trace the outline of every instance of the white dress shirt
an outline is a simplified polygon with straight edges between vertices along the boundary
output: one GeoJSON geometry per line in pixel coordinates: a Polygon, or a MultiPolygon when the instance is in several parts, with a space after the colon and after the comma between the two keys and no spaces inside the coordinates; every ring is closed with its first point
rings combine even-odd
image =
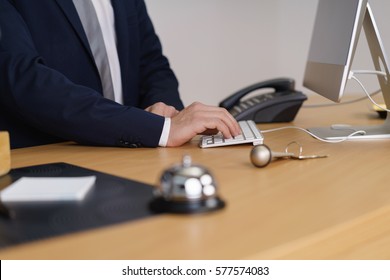
{"type": "MultiPolygon", "coordinates": [[[[123,104],[122,84],[120,66],[117,50],[117,41],[115,29],[115,20],[114,15],[113,8],[111,4],[111,0],[91,0],[92,3],[95,9],[102,32],[104,42],[107,53],[113,84],[115,100],[118,103],[123,104]]],[[[166,147],[169,135],[171,122],[170,118],[165,118],[165,120],[161,136],[160,137],[159,146],[166,147]]]]}

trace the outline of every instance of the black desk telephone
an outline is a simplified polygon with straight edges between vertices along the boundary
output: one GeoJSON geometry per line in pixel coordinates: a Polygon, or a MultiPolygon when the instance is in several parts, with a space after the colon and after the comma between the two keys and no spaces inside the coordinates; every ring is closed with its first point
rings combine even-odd
{"type": "Polygon", "coordinates": [[[294,119],[302,104],[308,97],[302,93],[294,89],[295,84],[294,80],[286,78],[278,78],[257,83],[247,87],[237,92],[220,102],[219,106],[225,108],[238,120],[253,120],[257,123],[284,122],[289,122],[294,119]],[[266,88],[271,88],[275,90],[273,92],[260,94],[245,100],[241,101],[242,98],[253,91],[266,88]]]}

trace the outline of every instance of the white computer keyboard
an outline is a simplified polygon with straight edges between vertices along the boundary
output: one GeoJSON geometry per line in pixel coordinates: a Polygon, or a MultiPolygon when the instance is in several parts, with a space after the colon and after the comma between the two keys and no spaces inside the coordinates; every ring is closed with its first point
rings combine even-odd
{"type": "Polygon", "coordinates": [[[223,135],[219,133],[219,134],[208,136],[202,136],[200,140],[199,146],[202,148],[206,148],[213,147],[233,145],[251,143],[254,145],[262,144],[264,139],[262,134],[257,128],[255,123],[251,120],[247,120],[243,121],[238,122],[242,130],[242,134],[230,139],[225,139],[223,135]]]}

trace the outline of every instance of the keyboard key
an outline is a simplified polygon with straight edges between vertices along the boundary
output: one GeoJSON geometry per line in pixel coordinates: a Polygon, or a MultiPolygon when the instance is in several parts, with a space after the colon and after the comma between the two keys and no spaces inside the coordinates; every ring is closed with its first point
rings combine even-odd
{"type": "Polygon", "coordinates": [[[257,138],[263,138],[263,137],[260,132],[257,128],[254,122],[248,122],[248,124],[256,139],[257,138]]]}
{"type": "Polygon", "coordinates": [[[244,122],[240,123],[240,124],[242,132],[243,130],[243,134],[245,137],[245,139],[254,139],[255,136],[254,135],[252,131],[247,122],[244,122]]]}
{"type": "Polygon", "coordinates": [[[219,134],[211,136],[203,136],[198,145],[202,148],[214,147],[231,145],[251,143],[254,145],[263,144],[263,137],[261,133],[256,126],[256,124],[251,120],[247,120],[245,121],[240,121],[238,122],[241,128],[242,134],[230,139],[225,139],[222,134],[219,134]]]}
{"type": "Polygon", "coordinates": [[[215,144],[219,144],[223,143],[223,140],[225,140],[221,137],[214,137],[213,139],[215,144]]]}

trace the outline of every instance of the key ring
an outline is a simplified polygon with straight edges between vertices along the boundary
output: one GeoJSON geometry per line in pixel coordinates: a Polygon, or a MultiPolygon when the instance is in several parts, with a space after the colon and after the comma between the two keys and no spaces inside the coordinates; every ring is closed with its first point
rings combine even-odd
{"type": "Polygon", "coordinates": [[[294,154],[294,157],[299,157],[302,156],[303,149],[302,145],[299,142],[293,141],[289,143],[288,143],[286,147],[285,148],[285,153],[289,153],[294,154]],[[299,146],[299,151],[298,156],[296,156],[296,153],[292,152],[289,151],[290,146],[294,144],[299,146]]]}
{"type": "Polygon", "coordinates": [[[286,155],[288,153],[293,155],[289,157],[292,159],[296,159],[300,160],[307,159],[324,158],[329,156],[325,155],[303,155],[303,148],[301,144],[298,142],[295,141],[288,143],[285,149],[285,151],[286,155]],[[299,152],[297,156],[296,153],[289,152],[289,147],[294,144],[295,144],[299,146],[299,152]]]}

